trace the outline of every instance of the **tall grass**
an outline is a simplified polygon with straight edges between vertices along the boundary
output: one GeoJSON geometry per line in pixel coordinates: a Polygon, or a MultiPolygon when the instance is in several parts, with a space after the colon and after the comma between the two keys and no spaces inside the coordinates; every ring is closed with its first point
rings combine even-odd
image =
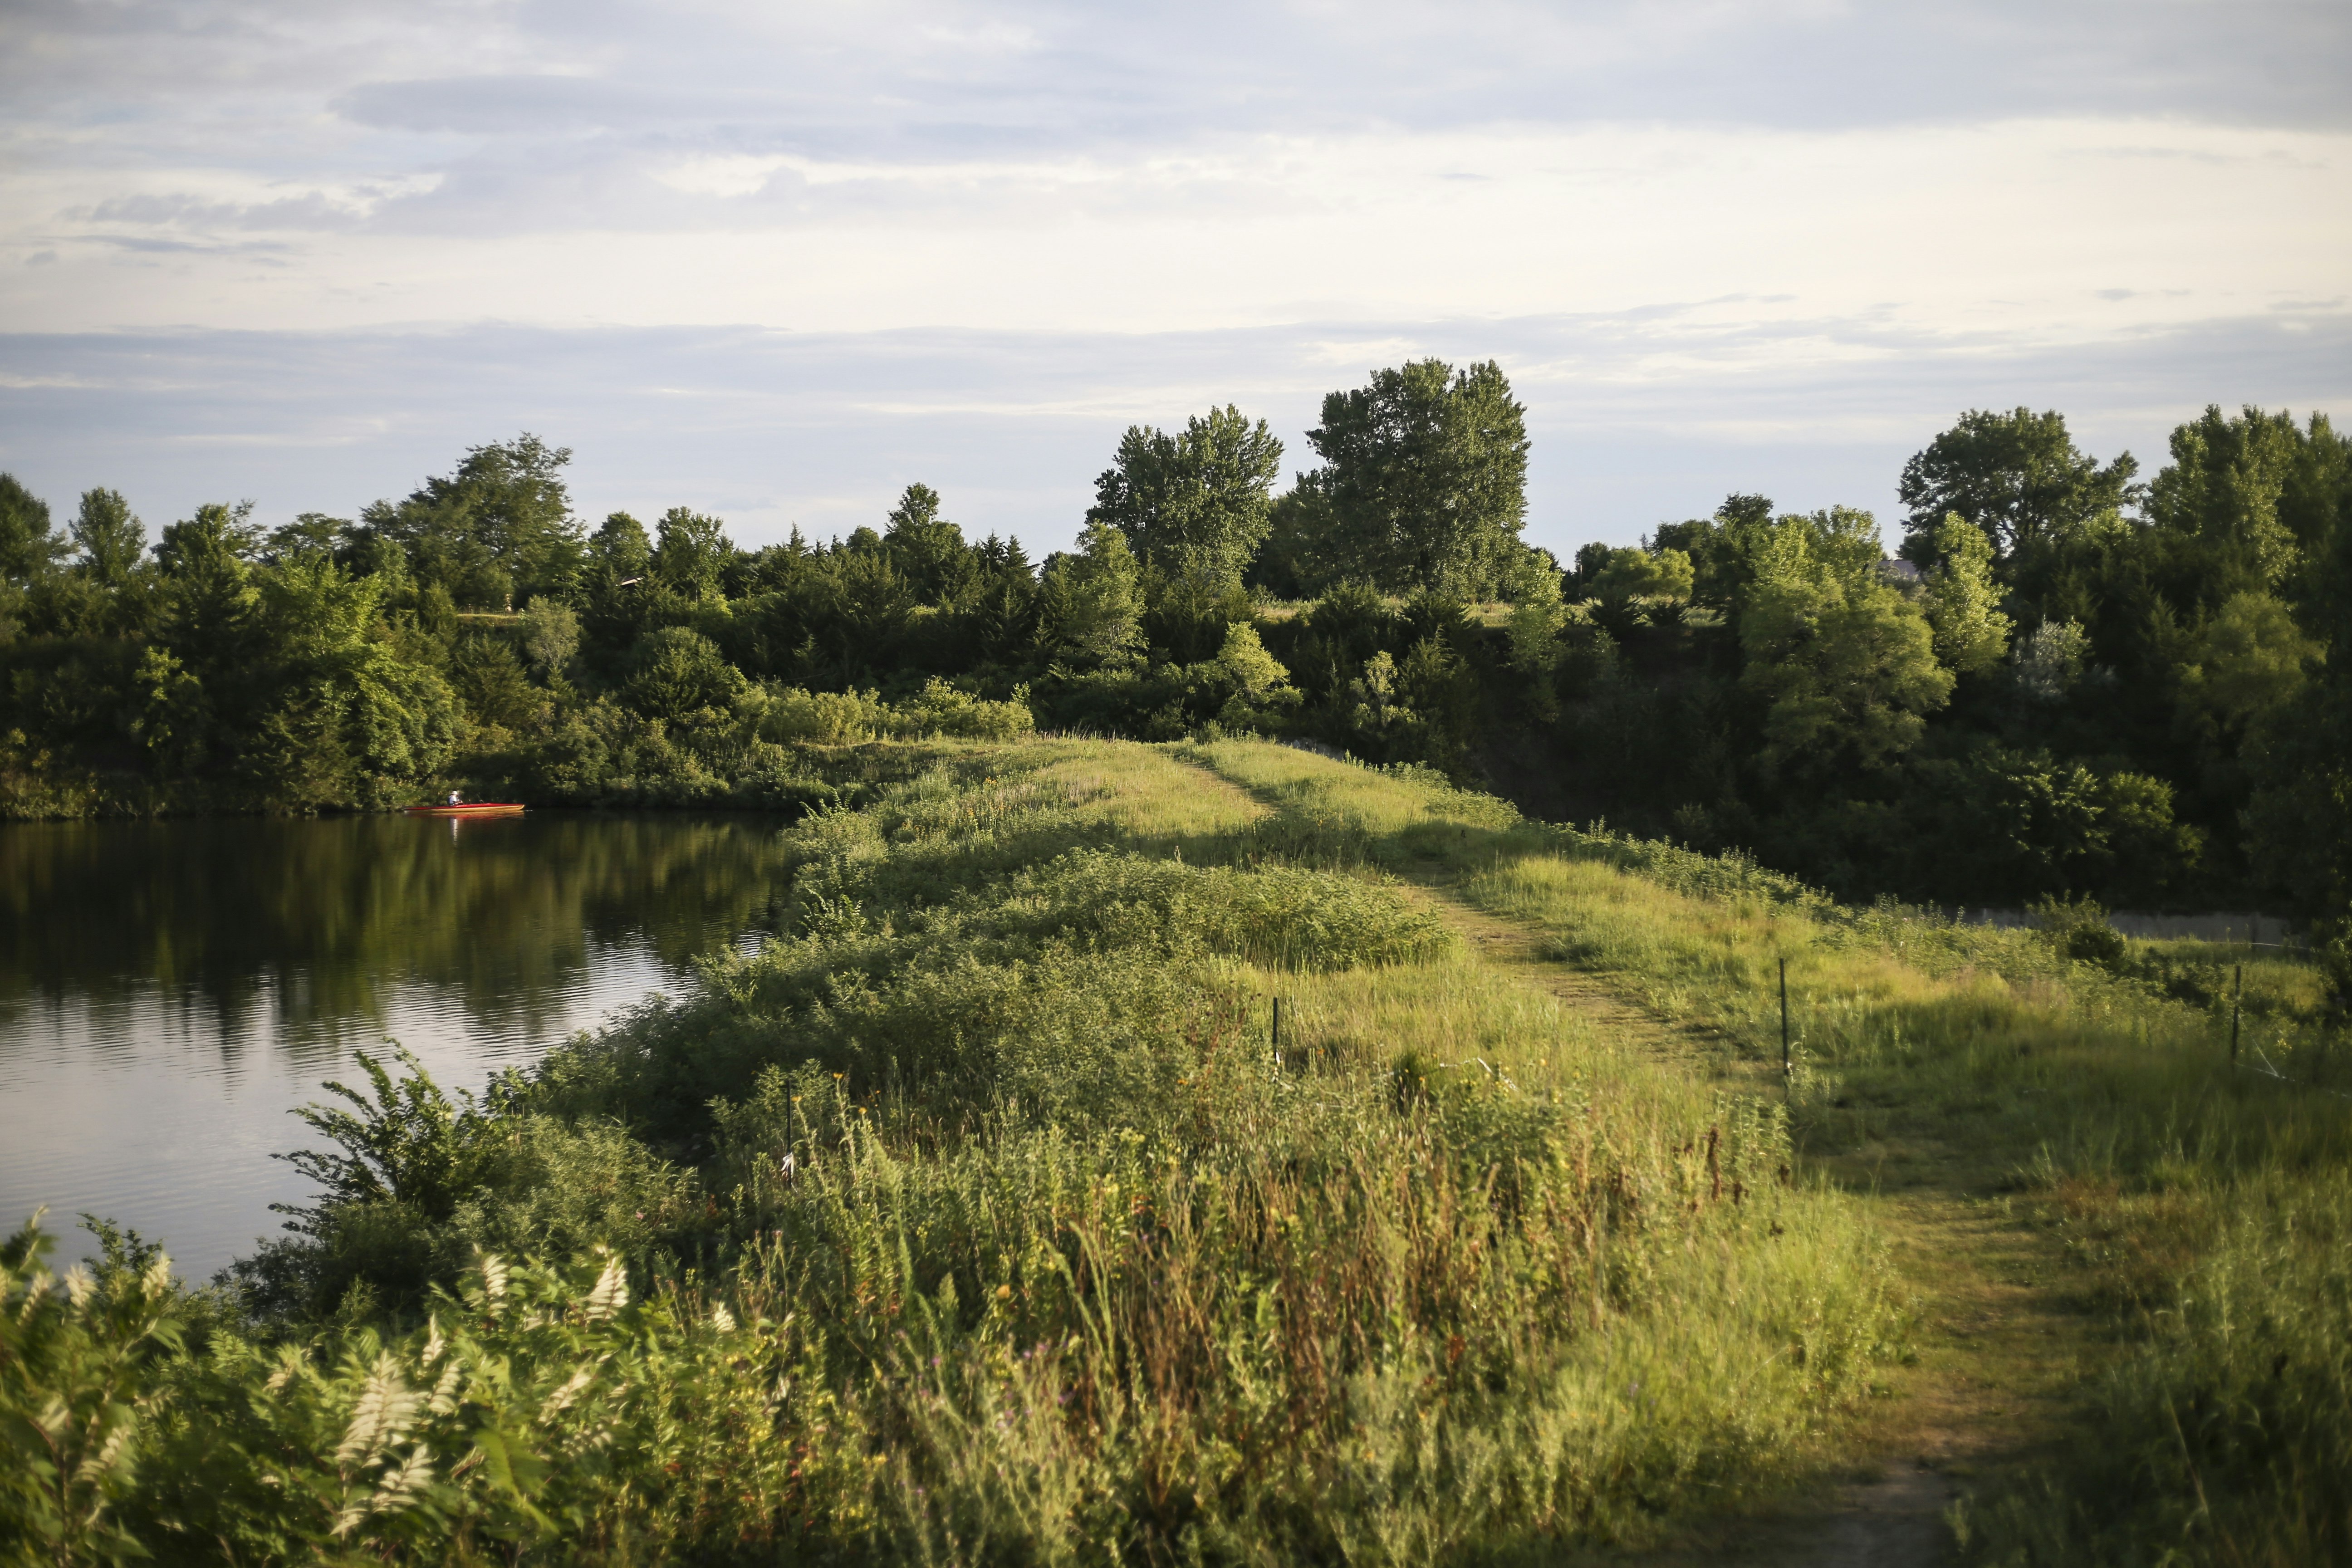
{"type": "Polygon", "coordinates": [[[1727,1061],[1778,1065],[1784,960],[1795,1040],[1787,1099],[1801,1145],[1876,1187],[1958,1180],[2011,1194],[2071,1260],[2071,1291],[2091,1306],[2084,1343],[2121,1342],[2081,1392],[2084,1436],[2026,1489],[1979,1500],[1962,1532],[1983,1561],[2022,1563],[2278,1563],[2352,1561],[2352,1102],[2328,1090],[2330,1057],[2342,1044],[2320,971],[2289,954],[2250,958],[2200,943],[2125,943],[2110,963],[2076,963],[2036,933],[1960,925],[1924,910],[1845,907],[1747,862],[1516,819],[1490,805],[1423,784],[1402,799],[1370,771],[1270,747],[1224,746],[1200,754],[1296,824],[1337,817],[1356,861],[1449,874],[1471,900],[1548,931],[1555,951],[1720,1040],[1727,1061]],[[2240,1014],[2241,1068],[2228,1055],[2232,1005],[2240,1014]]]}
{"type": "MultiPolygon", "coordinates": [[[[775,1561],[1422,1563],[1534,1558],[1575,1542],[1631,1542],[1811,1475],[1904,1332],[1887,1262],[1853,1203],[1801,1178],[1782,1109],[1701,1082],[1473,954],[1387,866],[1383,823],[1428,817],[1433,844],[1508,813],[1411,776],[1365,774],[1303,816],[1148,746],[1039,742],[930,749],[928,769],[788,829],[772,942],[707,963],[697,995],[644,1008],[467,1101],[389,1078],[327,1128],[352,1151],[299,1233],[247,1263],[236,1288],[175,1300],[186,1334],[101,1370],[72,1356],[20,1357],[6,1408],[19,1421],[53,1393],[126,1411],[119,1483],[89,1503],[113,1538],[172,1555],[234,1561],[775,1561]]],[[[31,1321],[79,1323],[76,1290],[40,1275],[31,1236],[8,1252],[10,1301],[31,1321]]],[[[34,1515],[0,1525],[41,1550],[85,1551],[34,1515]]],[[[121,1291],[153,1262],[126,1253],[89,1289],[121,1291]]]]}

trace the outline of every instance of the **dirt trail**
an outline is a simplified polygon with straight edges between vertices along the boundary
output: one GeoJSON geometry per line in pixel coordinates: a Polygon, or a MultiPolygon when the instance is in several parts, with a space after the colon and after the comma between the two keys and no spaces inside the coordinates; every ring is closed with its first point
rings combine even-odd
{"type": "MultiPolygon", "coordinates": [[[[1890,1163],[1885,1146],[1867,1160],[1846,1152],[1811,1160],[1866,1204],[1914,1300],[1913,1363],[1889,1370],[1886,1398],[1867,1410],[1846,1447],[1847,1463],[1824,1489],[1763,1511],[1701,1524],[1667,1550],[1611,1557],[1643,1568],[1923,1568],[1957,1560],[1946,1510],[1988,1479],[2031,1467],[2063,1438],[2066,1393],[2077,1377],[2084,1319],[2056,1285],[2061,1261],[2052,1242],[2010,1211],[1994,1172],[1969,1150],[1911,1139],[1890,1163]]],[[[1450,874],[1403,872],[1404,886],[1463,936],[1478,960],[1542,989],[1618,1037],[1643,1045],[1691,1070],[1752,1092],[1779,1093],[1779,1074],[1768,1064],[1742,1060],[1721,1036],[1700,1026],[1666,1020],[1628,998],[1603,976],[1549,956],[1553,940],[1538,927],[1477,908],[1450,874]]],[[[1204,785],[1280,811],[1280,805],[1202,767],[1204,785]]]]}
{"type": "MultiPolygon", "coordinates": [[[[1916,1300],[1916,1364],[1894,1370],[1889,1397],[1865,1417],[1843,1479],[1822,1494],[1791,1500],[1771,1513],[1705,1526],[1675,1548],[1631,1559],[1661,1568],[1709,1563],[1770,1568],[1901,1568],[1951,1561],[1955,1550],[1945,1511],[1983,1478],[2031,1462],[2056,1438],[2064,1388],[2073,1376],[2080,1319],[2053,1285],[2058,1261],[2048,1240],[2014,1218],[1960,1151],[1915,1143],[1906,1150],[1906,1185],[1892,1191],[1881,1184],[1882,1167],[1835,1157],[1821,1162],[1869,1205],[1916,1300]]],[[[1449,879],[1410,876],[1408,885],[1465,938],[1479,959],[1540,987],[1620,1037],[1642,1043],[1695,1069],[1763,1092],[1777,1090],[1776,1073],[1736,1059],[1712,1030],[1665,1021],[1621,994],[1604,978],[1545,955],[1550,942],[1539,930],[1471,905],[1449,879]]]]}

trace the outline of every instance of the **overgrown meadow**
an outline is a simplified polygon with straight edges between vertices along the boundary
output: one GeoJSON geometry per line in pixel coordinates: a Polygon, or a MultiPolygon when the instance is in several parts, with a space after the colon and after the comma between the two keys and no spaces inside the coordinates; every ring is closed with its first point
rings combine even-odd
{"type": "MultiPolygon", "coordinates": [[[[1821,1481],[1885,1409],[1931,1279],[1902,1275],[1882,1194],[1939,1180],[1979,1184],[2062,1257],[2085,1347],[2066,1459],[1984,1491],[1954,1519],[1971,1552],[2005,1563],[2312,1562],[2352,1546],[2336,1479],[2352,1470],[2352,1265],[2345,1102],[2317,1085],[2231,1071],[2210,953],[2068,954],[2072,936],[1972,929],[1893,907],[1853,910],[1745,861],[1538,824],[1421,770],[1381,771],[1252,740],[1185,746],[1039,741],[897,747],[902,777],[784,829],[773,938],[755,955],[712,958],[693,997],[647,1006],[469,1098],[390,1066],[311,1118],[319,1203],[215,1288],[184,1291],[146,1243],[114,1232],[100,1270],[52,1279],[31,1231],[8,1247],[0,1415],[16,1459],[0,1490],[14,1550],[42,1561],[362,1561],[1479,1562],[1650,1542],[1821,1481]],[[1597,973],[1681,1031],[1633,1037],[1540,983],[1564,965],[1597,973]],[[1559,964],[1512,966],[1462,939],[1466,905],[1537,933],[1559,964]],[[1779,1074],[1780,959],[1794,994],[1792,1072],[1779,1074]]],[[[2282,964],[2256,1026],[2282,1061],[2320,1063],[2309,985],[2282,964]]]]}
{"type": "MultiPolygon", "coordinates": [[[[698,997],[648,1007],[471,1100],[388,1070],[314,1121],[321,1201],[218,1290],[182,1294],[136,1239],[121,1238],[96,1279],[47,1279],[29,1234],[10,1248],[9,1428],[26,1462],[6,1494],[18,1539],[68,1557],[407,1560],[1444,1561],[1651,1536],[1673,1515],[1723,1506],[1802,1472],[1901,1335],[1890,1276],[1852,1204],[1799,1176],[1782,1110],[1712,1087],[1594,1032],[1547,994],[1483,971],[1425,899],[1365,864],[1352,836],[1299,825],[1164,749],[1078,742],[954,751],[861,811],[819,811],[784,835],[795,869],[763,952],[709,963],[698,997]]],[[[1407,801],[1431,785],[1362,774],[1407,801]]]]}

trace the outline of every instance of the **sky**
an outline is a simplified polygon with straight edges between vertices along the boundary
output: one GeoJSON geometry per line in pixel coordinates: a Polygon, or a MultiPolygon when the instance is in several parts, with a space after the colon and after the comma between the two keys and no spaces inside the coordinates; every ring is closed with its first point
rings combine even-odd
{"type": "Polygon", "coordinates": [[[1068,543],[1122,430],[1232,404],[1269,420],[1300,470],[1322,396],[1412,357],[1499,361],[1528,414],[1528,539],[1566,552],[1761,490],[1788,509],[1858,504],[1894,527],[1901,462],[1969,407],[2055,407],[2102,459],[2129,447],[2153,473],[2170,429],[2210,403],[2352,413],[2352,5],[1952,0],[1936,6],[1818,3],[995,5],[447,0],[0,0],[0,464],[66,512],[88,486],[120,488],[153,529],[206,500],[253,500],[260,521],[356,511],[523,429],[571,448],[576,509],[717,512],[742,544],[875,524],[908,482],[931,483],[968,534],[1016,533],[1035,553],[1068,543]]]}

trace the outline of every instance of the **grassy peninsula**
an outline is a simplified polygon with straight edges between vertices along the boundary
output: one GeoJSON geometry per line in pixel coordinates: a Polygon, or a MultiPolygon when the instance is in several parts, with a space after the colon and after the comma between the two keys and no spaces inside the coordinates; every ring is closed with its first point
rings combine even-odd
{"type": "MultiPolygon", "coordinates": [[[[1957,1479],[1948,1529],[1988,1563],[2314,1562],[2352,1548],[2338,1478],[2352,1467],[2352,1144],[2340,1099],[2229,1069],[2225,1023],[2180,951],[2070,958],[2068,940],[1842,903],[1745,859],[1538,823],[1423,768],[1378,769],[1263,742],[1028,741],[879,742],[835,757],[868,784],[778,834],[775,934],[758,952],[708,960],[695,995],[642,1009],[471,1096],[389,1066],[311,1116],[319,1201],[227,1279],[191,1291],[150,1243],[108,1226],[103,1267],[54,1279],[31,1228],[6,1245],[0,1331],[0,1532],[26,1562],[1506,1562],[1792,1540],[1840,1481],[1927,1453],[1957,1479]],[[1792,994],[1792,1071],[1780,1071],[1780,961],[1792,994]]],[[[2319,1068],[2305,973],[2280,967],[2257,1030],[2272,1058],[2319,1068]]]]}

